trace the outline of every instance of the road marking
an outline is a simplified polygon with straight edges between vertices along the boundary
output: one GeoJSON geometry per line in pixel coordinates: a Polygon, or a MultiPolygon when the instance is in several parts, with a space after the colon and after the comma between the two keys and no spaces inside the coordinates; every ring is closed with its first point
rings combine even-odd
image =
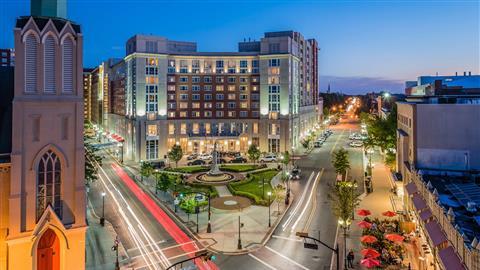
{"type": "Polygon", "coordinates": [[[283,225],[282,226],[282,231],[285,231],[287,227],[292,221],[294,216],[298,210],[300,206],[303,202],[305,198],[305,196],[311,181],[312,180],[314,175],[314,170],[311,174],[300,199],[300,200],[295,207],[293,211],[291,211],[287,219],[283,225]]]}
{"type": "Polygon", "coordinates": [[[343,129],[341,133],[337,139],[335,143],[330,152],[331,155],[334,151],[339,141],[343,135],[343,134],[345,130],[343,129]]]}
{"type": "Polygon", "coordinates": [[[313,195],[315,192],[319,177],[323,174],[324,169],[322,169],[322,171],[318,173],[312,185],[312,188],[309,195],[307,202],[306,202],[300,215],[297,219],[293,225],[291,229],[291,232],[294,232],[295,228],[303,217],[304,214],[309,205],[313,195]]]}
{"type": "Polygon", "coordinates": [[[312,207],[309,216],[305,225],[303,231],[308,231],[310,227],[312,221],[314,217],[316,211],[317,205],[316,201],[318,184],[320,181],[324,171],[324,169],[323,167],[319,175],[318,181],[316,182],[314,187],[312,191],[313,196],[312,199],[312,207]]]}
{"type": "Polygon", "coordinates": [[[309,270],[309,269],[295,261],[286,256],[271,248],[267,246],[264,247],[266,248],[272,252],[273,252],[278,255],[290,262],[299,267],[305,270],[309,270]]]}
{"type": "MultiPolygon", "coordinates": [[[[337,223],[335,238],[334,243],[334,248],[337,248],[338,247],[338,243],[337,240],[338,242],[339,227],[337,223]]],[[[330,270],[334,269],[333,268],[334,262],[336,256],[335,252],[332,252],[330,267],[330,270]]],[[[340,266],[336,267],[339,269],[340,266]]],[[[338,252],[340,252],[339,250],[338,252]]],[[[338,263],[340,263],[339,261],[338,263]]]]}
{"type": "Polygon", "coordinates": [[[277,270],[277,269],[264,261],[260,259],[254,255],[252,254],[247,254],[251,257],[261,263],[268,268],[272,270],[277,270]]]}
{"type": "Polygon", "coordinates": [[[303,242],[303,240],[299,238],[295,238],[282,236],[278,235],[272,235],[272,238],[276,238],[290,241],[299,242],[303,242]]]}

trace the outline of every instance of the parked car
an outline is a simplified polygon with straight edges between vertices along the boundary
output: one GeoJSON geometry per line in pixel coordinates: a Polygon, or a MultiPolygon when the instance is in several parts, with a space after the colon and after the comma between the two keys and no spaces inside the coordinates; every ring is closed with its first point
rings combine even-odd
{"type": "Polygon", "coordinates": [[[297,168],[294,168],[291,172],[291,178],[292,180],[296,180],[300,179],[300,176],[301,170],[297,168]]]}
{"type": "Polygon", "coordinates": [[[315,149],[316,148],[320,148],[322,146],[322,142],[320,141],[315,141],[314,144],[315,149]]]}
{"type": "Polygon", "coordinates": [[[241,156],[238,156],[234,158],[229,161],[229,163],[247,163],[247,159],[241,156]]]}
{"type": "Polygon", "coordinates": [[[267,155],[261,158],[260,159],[259,161],[264,163],[265,162],[276,162],[277,160],[277,159],[276,155],[268,154],[270,155],[267,155]]]}
{"type": "Polygon", "coordinates": [[[187,163],[187,165],[191,166],[198,165],[204,165],[207,163],[204,160],[198,159],[187,163]]]}
{"type": "Polygon", "coordinates": [[[195,153],[193,154],[192,154],[188,156],[187,155],[187,160],[193,160],[197,159],[198,155],[199,154],[195,153]]]}
{"type": "Polygon", "coordinates": [[[197,157],[201,160],[207,160],[212,159],[212,155],[207,153],[203,153],[201,154],[197,157]]]}
{"type": "Polygon", "coordinates": [[[363,143],[358,141],[353,141],[348,144],[352,147],[362,147],[363,145],[363,143]]]}
{"type": "MultiPolygon", "coordinates": [[[[218,164],[223,164],[228,162],[224,159],[222,157],[221,159],[220,157],[217,161],[218,164]]],[[[211,165],[212,163],[213,165],[213,158],[212,160],[207,163],[211,165]]]]}
{"type": "Polygon", "coordinates": [[[162,161],[155,161],[151,162],[152,165],[154,169],[162,169],[166,167],[165,161],[161,160],[162,161]]]}

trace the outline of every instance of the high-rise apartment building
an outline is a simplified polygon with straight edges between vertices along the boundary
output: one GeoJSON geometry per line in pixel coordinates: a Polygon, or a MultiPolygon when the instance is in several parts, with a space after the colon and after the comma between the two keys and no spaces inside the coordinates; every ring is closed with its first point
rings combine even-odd
{"type": "Polygon", "coordinates": [[[13,66],[15,65],[15,50],[13,49],[0,49],[0,66],[4,67],[13,66]]]}
{"type": "MultiPolygon", "coordinates": [[[[162,37],[136,35],[127,41],[125,63],[126,72],[125,99],[126,130],[121,135],[126,139],[127,147],[125,156],[137,160],[150,160],[163,159],[169,149],[176,144],[180,145],[186,153],[211,151],[215,142],[221,151],[237,151],[246,152],[250,144],[256,144],[263,152],[285,152],[298,145],[301,138],[318,123],[323,109],[318,107],[318,45],[314,39],[305,40],[300,33],[291,31],[266,33],[260,41],[247,41],[239,43],[239,52],[196,52],[196,43],[172,41],[162,37]]],[[[118,118],[104,126],[118,126],[118,118]]]]}

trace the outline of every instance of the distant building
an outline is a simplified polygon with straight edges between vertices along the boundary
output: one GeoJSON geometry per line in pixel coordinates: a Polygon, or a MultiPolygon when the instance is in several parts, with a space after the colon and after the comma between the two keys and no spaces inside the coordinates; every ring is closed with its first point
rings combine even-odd
{"type": "Polygon", "coordinates": [[[12,68],[15,64],[15,50],[13,49],[0,49],[0,66],[2,67],[6,67],[11,66],[12,68]]]}
{"type": "Polygon", "coordinates": [[[455,76],[422,76],[418,77],[417,81],[407,81],[406,84],[405,94],[409,96],[428,96],[451,95],[463,95],[467,94],[472,95],[480,95],[480,75],[472,75],[471,72],[464,72],[462,77],[462,75],[455,74],[455,76]]]}

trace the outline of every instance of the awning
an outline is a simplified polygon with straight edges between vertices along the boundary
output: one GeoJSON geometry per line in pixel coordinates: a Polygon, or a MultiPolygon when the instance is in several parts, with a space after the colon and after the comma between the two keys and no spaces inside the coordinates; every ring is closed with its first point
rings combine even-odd
{"type": "Polygon", "coordinates": [[[427,209],[423,211],[419,214],[419,216],[422,221],[426,221],[427,220],[431,217],[432,217],[432,213],[431,213],[430,209],[427,209]]]}
{"type": "Polygon", "coordinates": [[[412,197],[412,201],[415,207],[418,212],[422,211],[422,210],[427,208],[427,205],[425,201],[422,197],[422,196],[416,193],[412,197]]]}
{"type": "Polygon", "coordinates": [[[435,248],[441,244],[446,241],[447,241],[447,239],[444,233],[439,224],[435,221],[432,221],[425,224],[425,228],[435,248]]]}
{"type": "Polygon", "coordinates": [[[451,246],[450,246],[441,250],[440,250],[438,254],[439,254],[440,260],[446,270],[465,270],[466,268],[456,253],[453,247],[451,246]]]}
{"type": "Polygon", "coordinates": [[[411,182],[405,186],[405,190],[406,189],[408,194],[411,195],[418,192],[418,190],[414,182],[411,182]]]}

